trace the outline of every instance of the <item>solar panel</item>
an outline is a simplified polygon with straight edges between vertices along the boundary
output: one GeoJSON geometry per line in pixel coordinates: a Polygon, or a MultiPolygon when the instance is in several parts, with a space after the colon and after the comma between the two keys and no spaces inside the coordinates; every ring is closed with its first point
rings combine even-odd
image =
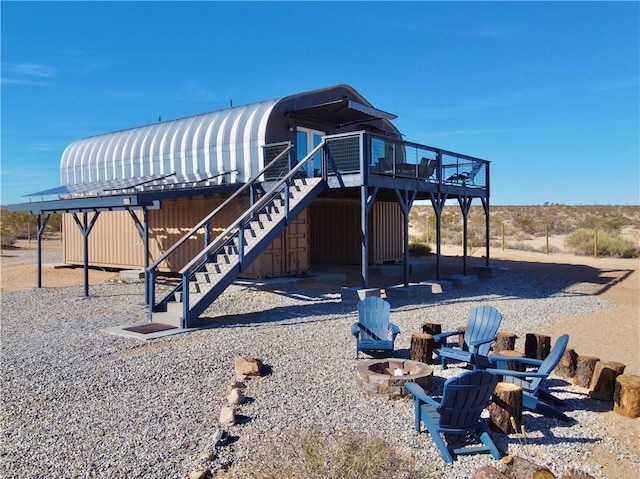
{"type": "Polygon", "coordinates": [[[115,191],[127,190],[156,181],[168,178],[175,175],[173,173],[169,174],[148,175],[140,177],[120,179],[106,180],[97,182],[62,185],[22,196],[25,197],[45,196],[58,195],[79,195],[98,196],[102,194],[111,194],[115,191]]]}

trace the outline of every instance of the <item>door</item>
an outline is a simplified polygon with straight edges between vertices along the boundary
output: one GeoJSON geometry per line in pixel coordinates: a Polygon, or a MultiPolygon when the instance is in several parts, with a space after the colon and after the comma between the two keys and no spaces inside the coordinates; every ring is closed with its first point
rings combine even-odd
{"type": "MultiPolygon", "coordinates": [[[[323,138],[327,134],[325,132],[302,127],[297,127],[296,134],[296,151],[297,161],[299,162],[306,157],[308,153],[321,143],[323,138]]],[[[322,160],[322,151],[319,151],[314,154],[313,160],[309,160],[306,165],[306,172],[309,177],[314,177],[321,176],[322,160]]]]}

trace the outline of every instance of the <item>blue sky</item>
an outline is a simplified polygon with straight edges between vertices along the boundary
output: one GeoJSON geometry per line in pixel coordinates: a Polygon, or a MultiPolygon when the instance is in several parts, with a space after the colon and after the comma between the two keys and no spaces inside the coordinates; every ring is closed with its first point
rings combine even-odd
{"type": "Polygon", "coordinates": [[[491,160],[491,203],[495,205],[558,203],[569,204],[640,204],[640,2],[196,2],[4,2],[1,6],[1,204],[27,201],[18,196],[60,184],[59,163],[64,148],[73,141],[88,136],[218,109],[273,98],[341,83],[350,84],[376,107],[399,115],[394,122],[407,140],[491,160]]]}

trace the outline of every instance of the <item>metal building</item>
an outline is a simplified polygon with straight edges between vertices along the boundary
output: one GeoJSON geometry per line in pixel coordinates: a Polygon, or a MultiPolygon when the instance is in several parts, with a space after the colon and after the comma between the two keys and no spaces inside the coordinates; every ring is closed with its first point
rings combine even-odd
{"type": "Polygon", "coordinates": [[[408,213],[415,199],[431,200],[437,217],[437,268],[440,272],[439,221],[446,199],[457,199],[462,210],[465,230],[468,210],[474,197],[480,199],[485,209],[488,237],[489,199],[489,162],[477,158],[403,140],[392,121],[396,116],[376,108],[349,85],[339,85],[280,98],[110,133],[76,141],[67,147],[61,158],[61,185],[29,196],[58,196],[54,199],[9,206],[38,214],[38,221],[54,212],[64,212],[64,259],[70,263],[92,265],[127,268],[144,267],[146,275],[146,298],[152,320],[188,327],[198,324],[199,315],[238,276],[262,277],[307,272],[312,262],[362,264],[362,286],[368,285],[368,265],[388,261],[403,261],[408,283],[408,213]],[[156,277],[166,271],[179,273],[182,279],[164,298],[156,298],[156,277]]]}

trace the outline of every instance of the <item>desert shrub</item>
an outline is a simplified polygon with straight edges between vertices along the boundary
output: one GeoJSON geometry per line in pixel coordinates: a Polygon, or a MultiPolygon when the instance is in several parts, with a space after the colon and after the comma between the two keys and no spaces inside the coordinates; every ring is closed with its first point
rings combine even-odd
{"type": "Polygon", "coordinates": [[[409,254],[413,256],[426,256],[430,254],[432,250],[430,245],[420,242],[413,242],[409,244],[409,254]]]}
{"type": "MultiPolygon", "coordinates": [[[[618,234],[605,231],[598,231],[597,250],[598,256],[607,257],[618,257],[627,258],[638,257],[638,249],[632,241],[625,239],[618,234]]],[[[595,234],[595,230],[579,229],[568,235],[565,242],[566,247],[575,254],[582,255],[594,255],[595,234]]]]}
{"type": "MultiPolygon", "coordinates": [[[[2,238],[13,238],[14,243],[18,239],[24,239],[35,238],[37,233],[36,220],[36,216],[23,211],[9,211],[3,207],[0,214],[0,229],[2,238]]],[[[61,217],[59,214],[51,214],[46,225],[45,232],[60,231],[61,217]]]]}
{"type": "Polygon", "coordinates": [[[7,235],[3,232],[0,236],[0,247],[3,249],[8,249],[12,248],[15,244],[16,240],[15,236],[7,235]]]}
{"type": "Polygon", "coordinates": [[[361,433],[348,429],[338,433],[337,437],[324,437],[316,428],[303,433],[294,431],[286,433],[285,437],[275,442],[268,442],[246,460],[216,477],[223,478],[305,479],[331,479],[354,478],[366,479],[389,478],[402,478],[411,479],[425,476],[423,471],[416,471],[414,464],[383,438],[361,433]]]}

